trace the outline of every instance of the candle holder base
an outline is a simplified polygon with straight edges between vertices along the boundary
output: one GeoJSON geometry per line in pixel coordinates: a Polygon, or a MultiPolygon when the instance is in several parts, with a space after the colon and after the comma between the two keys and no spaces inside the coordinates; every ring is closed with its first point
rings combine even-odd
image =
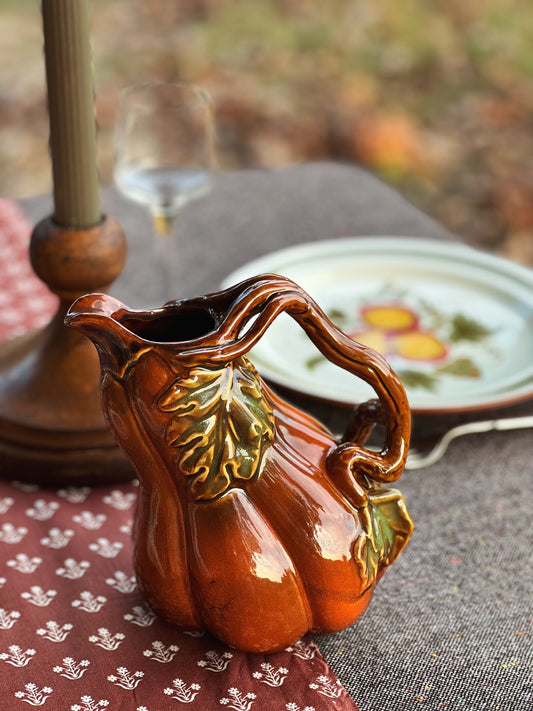
{"type": "Polygon", "coordinates": [[[90,291],[104,291],[121,271],[126,259],[126,242],[118,223],[108,217],[94,228],[77,230],[56,226],[50,217],[37,224],[32,236],[30,254],[34,271],[60,298],[58,310],[48,325],[39,331],[24,335],[2,344],[0,348],[0,476],[42,484],[59,485],[91,485],[131,480],[135,475],[133,468],[116,444],[108,429],[101,409],[99,389],[100,376],[99,359],[95,348],[87,339],[64,326],[63,319],[69,306],[75,298],[90,291]]]}

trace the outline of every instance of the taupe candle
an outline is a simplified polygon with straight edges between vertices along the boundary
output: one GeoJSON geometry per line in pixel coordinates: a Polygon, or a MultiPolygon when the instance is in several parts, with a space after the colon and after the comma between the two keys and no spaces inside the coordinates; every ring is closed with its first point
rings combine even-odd
{"type": "Polygon", "coordinates": [[[42,9],[50,130],[50,138],[54,191],[54,222],[66,227],[82,229],[94,226],[101,221],[96,152],[96,127],[92,75],[92,68],[87,0],[42,0],[42,9]]]}

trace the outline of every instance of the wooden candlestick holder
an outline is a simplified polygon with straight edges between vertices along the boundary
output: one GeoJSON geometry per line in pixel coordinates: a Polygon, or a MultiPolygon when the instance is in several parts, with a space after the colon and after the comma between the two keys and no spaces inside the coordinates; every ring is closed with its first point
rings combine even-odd
{"type": "Polygon", "coordinates": [[[134,477],[133,468],[117,446],[107,427],[101,408],[99,389],[100,373],[97,351],[89,340],[65,326],[63,320],[70,303],[87,292],[105,291],[122,271],[126,257],[126,240],[120,227],[114,219],[107,217],[99,224],[89,229],[70,229],[55,224],[52,218],[46,218],[36,225],[30,242],[30,257],[35,274],[61,299],[56,313],[47,327],[3,343],[0,348],[0,475],[23,481],[54,485],[82,485],[125,481],[134,477]]]}

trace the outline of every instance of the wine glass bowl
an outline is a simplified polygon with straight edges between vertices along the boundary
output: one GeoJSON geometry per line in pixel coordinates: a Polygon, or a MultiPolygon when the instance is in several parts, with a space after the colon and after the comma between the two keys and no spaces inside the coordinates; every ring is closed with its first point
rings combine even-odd
{"type": "MultiPolygon", "coordinates": [[[[126,196],[150,209],[156,236],[155,245],[166,286],[172,284],[172,272],[175,257],[171,238],[176,217],[187,203],[204,195],[210,189],[215,160],[213,106],[210,96],[203,88],[184,82],[144,82],[128,86],[121,92],[115,132],[115,160],[114,177],[117,187],[126,196]]],[[[167,289],[166,297],[171,298],[178,296],[167,289]]]]}

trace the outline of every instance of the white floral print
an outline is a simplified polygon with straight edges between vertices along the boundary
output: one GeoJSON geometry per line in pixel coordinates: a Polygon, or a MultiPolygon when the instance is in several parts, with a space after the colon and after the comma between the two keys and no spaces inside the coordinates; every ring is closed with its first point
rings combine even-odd
{"type": "Polygon", "coordinates": [[[14,560],[8,560],[6,565],[24,574],[30,574],[34,572],[42,562],[41,558],[36,556],[31,558],[27,555],[23,553],[20,553],[16,555],[14,560]]]}
{"type": "Polygon", "coordinates": [[[1,660],[15,667],[22,667],[26,666],[36,653],[36,649],[26,649],[24,652],[19,645],[10,645],[8,652],[4,652],[0,653],[0,660],[1,660]]]}
{"type": "Polygon", "coordinates": [[[208,650],[205,654],[205,659],[198,661],[197,665],[213,672],[221,672],[226,670],[233,656],[232,652],[227,652],[219,653],[213,650],[208,650]]]}
{"type": "Polygon", "coordinates": [[[53,689],[47,686],[40,689],[38,687],[35,683],[29,683],[25,685],[25,690],[15,692],[15,697],[24,701],[33,706],[42,706],[53,691],[53,689]]]}
{"type": "Polygon", "coordinates": [[[40,586],[31,586],[30,591],[22,592],[21,597],[36,606],[40,607],[44,607],[50,604],[57,594],[57,590],[49,590],[45,592],[40,586]]]}
{"type": "Polygon", "coordinates": [[[256,697],[255,693],[251,692],[244,694],[238,689],[235,687],[227,689],[228,697],[221,698],[219,703],[222,705],[226,705],[230,708],[234,709],[237,711],[249,711],[256,697]]]}
{"type": "Polygon", "coordinates": [[[116,669],[117,675],[108,675],[107,680],[125,689],[131,690],[136,688],[144,676],[144,671],[136,671],[132,673],[125,667],[119,667],[116,669]]]}
{"type": "Polygon", "coordinates": [[[106,538],[98,538],[96,542],[89,545],[90,550],[105,558],[112,558],[116,557],[123,547],[123,544],[120,542],[111,542],[106,538]]]}
{"type": "Polygon", "coordinates": [[[50,519],[55,513],[59,507],[59,503],[55,501],[50,501],[48,502],[43,499],[39,499],[34,502],[33,507],[26,510],[26,515],[37,520],[42,521],[50,519]]]}
{"type": "Polygon", "coordinates": [[[66,657],[62,659],[63,666],[58,665],[53,668],[54,672],[59,674],[64,677],[72,680],[81,678],[90,664],[90,661],[86,659],[81,660],[80,662],[76,662],[72,657],[66,657]]]}
{"type": "Polygon", "coordinates": [[[15,500],[11,497],[3,497],[5,498],[0,498],[0,514],[5,514],[10,508],[13,504],[15,500]]]}
{"type": "Polygon", "coordinates": [[[143,655],[157,662],[166,663],[172,661],[179,649],[178,645],[173,644],[166,646],[160,641],[154,641],[152,644],[152,650],[144,650],[143,655]]]}
{"type": "Polygon", "coordinates": [[[78,599],[73,600],[71,604],[73,607],[89,613],[96,613],[100,611],[103,606],[107,601],[107,598],[101,595],[95,596],[90,591],[82,591],[78,599]]]}
{"type": "Polygon", "coordinates": [[[188,686],[182,679],[178,678],[173,680],[173,688],[168,687],[164,689],[163,693],[184,703],[191,703],[196,697],[201,688],[200,684],[193,683],[188,686]]]}
{"type": "Polygon", "coordinates": [[[262,672],[254,672],[252,676],[262,682],[270,686],[277,687],[282,685],[288,673],[288,669],[283,667],[276,669],[271,663],[262,663],[261,666],[262,672]]]}
{"type": "Polygon", "coordinates": [[[125,638],[124,634],[119,632],[119,633],[112,634],[107,628],[98,628],[98,635],[93,635],[88,638],[90,642],[95,644],[106,650],[111,651],[117,649],[125,638]]]}
{"type": "Polygon", "coordinates": [[[120,526],[119,531],[127,535],[131,535],[132,531],[133,524],[133,520],[131,519],[124,524],[120,526]]]}
{"type": "Polygon", "coordinates": [[[317,677],[315,682],[309,684],[309,688],[316,690],[319,693],[330,698],[337,698],[341,695],[343,688],[339,681],[335,682],[328,677],[329,676],[321,675],[317,677]]]}
{"type": "Polygon", "coordinates": [[[65,488],[58,490],[57,495],[62,498],[72,503],[83,503],[91,491],[90,487],[80,487],[70,486],[65,488]]]}
{"type": "Polygon", "coordinates": [[[0,541],[9,544],[16,544],[21,542],[29,530],[25,527],[16,527],[9,523],[4,523],[0,529],[0,541]]]}
{"type": "Polygon", "coordinates": [[[117,510],[126,510],[130,509],[136,499],[136,495],[133,493],[125,493],[119,490],[113,490],[111,494],[103,497],[103,502],[108,505],[117,510]]]}
{"type": "Polygon", "coordinates": [[[300,658],[304,660],[310,660],[314,658],[318,649],[314,643],[307,643],[303,640],[299,640],[285,650],[300,658]]]}
{"type": "Polygon", "coordinates": [[[33,484],[16,480],[13,480],[11,483],[12,486],[20,491],[27,493],[30,493],[34,492],[39,491],[39,487],[37,484],[33,484]]]}
{"type": "Polygon", "coordinates": [[[117,590],[123,593],[128,593],[133,592],[136,588],[136,580],[135,576],[129,576],[122,571],[116,571],[114,577],[115,578],[106,578],[105,582],[116,590],[117,590]]]}
{"type": "Polygon", "coordinates": [[[9,612],[2,608],[0,608],[0,630],[4,630],[11,629],[20,617],[20,612],[16,611],[9,611],[9,612]]]}
{"type": "Polygon", "coordinates": [[[54,527],[48,531],[48,536],[41,538],[40,542],[44,546],[54,549],[60,549],[67,546],[74,534],[74,532],[70,529],[66,529],[62,531],[58,528],[54,527]]]}
{"type": "Polygon", "coordinates": [[[123,617],[125,620],[139,626],[144,627],[151,626],[156,619],[156,614],[148,607],[141,605],[133,606],[131,613],[126,613],[123,617]]]}
{"type": "Polygon", "coordinates": [[[64,567],[58,568],[56,571],[56,575],[74,580],[82,577],[90,566],[89,562],[84,560],[79,562],[79,563],[72,558],[69,558],[64,561],[64,567]]]}
{"type": "Polygon", "coordinates": [[[67,623],[60,625],[55,621],[47,621],[45,628],[41,628],[37,629],[36,633],[44,638],[56,643],[64,641],[73,628],[73,624],[67,623]]]}
{"type": "Polygon", "coordinates": [[[104,708],[107,708],[109,704],[109,701],[105,699],[102,699],[97,702],[92,697],[88,695],[81,696],[81,701],[82,705],[78,704],[75,704],[70,707],[70,711],[99,711],[104,708]]]}
{"type": "Polygon", "coordinates": [[[205,631],[203,630],[184,630],[183,633],[191,637],[196,638],[200,638],[205,636],[205,631]]]}
{"type": "Polygon", "coordinates": [[[88,530],[96,530],[100,529],[103,524],[108,518],[103,514],[94,514],[90,511],[82,511],[81,514],[77,514],[73,516],[73,521],[88,530]]]}

